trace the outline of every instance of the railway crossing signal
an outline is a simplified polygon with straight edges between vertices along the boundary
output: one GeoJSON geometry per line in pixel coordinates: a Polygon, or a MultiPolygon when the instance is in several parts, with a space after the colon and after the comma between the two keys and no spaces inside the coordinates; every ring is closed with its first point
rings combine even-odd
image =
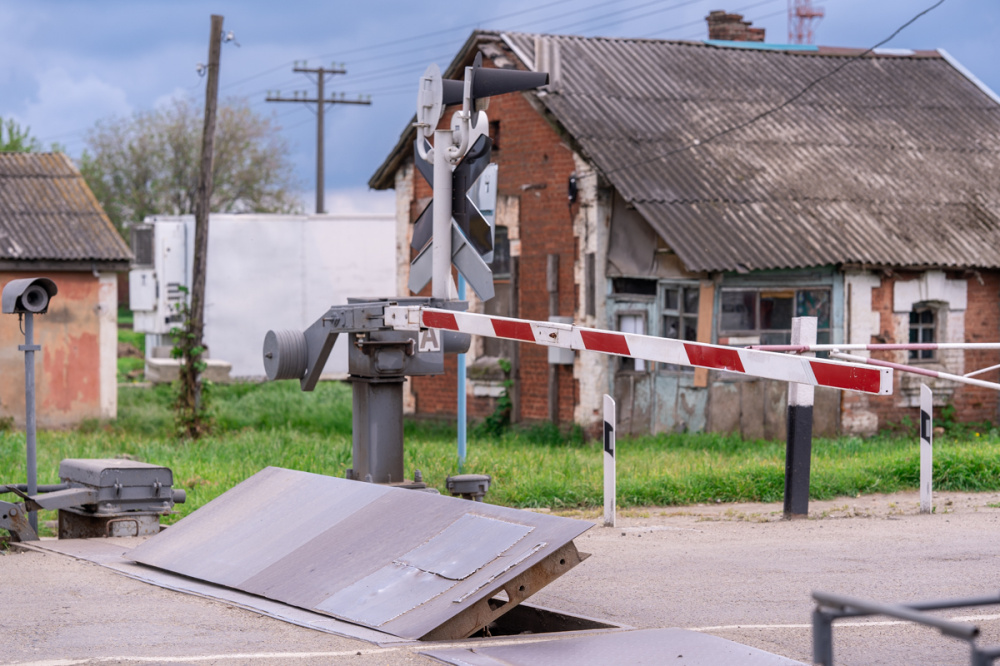
{"type": "Polygon", "coordinates": [[[467,192],[490,163],[492,143],[488,135],[489,122],[484,110],[490,96],[536,88],[548,84],[548,73],[515,70],[483,68],[481,52],[470,67],[466,67],[464,81],[442,79],[438,67],[431,64],[421,79],[417,102],[417,135],[414,158],[418,168],[433,189],[433,200],[421,214],[414,229],[412,247],[420,252],[411,265],[409,288],[416,293],[431,281],[433,298],[449,299],[450,267],[454,263],[481,300],[489,300],[494,294],[491,270],[483,257],[493,251],[493,229],[468,197],[467,192]],[[437,125],[445,106],[462,103],[462,109],[453,115],[450,130],[436,130],[437,125]],[[434,139],[433,147],[425,140],[432,135],[434,139]]]}

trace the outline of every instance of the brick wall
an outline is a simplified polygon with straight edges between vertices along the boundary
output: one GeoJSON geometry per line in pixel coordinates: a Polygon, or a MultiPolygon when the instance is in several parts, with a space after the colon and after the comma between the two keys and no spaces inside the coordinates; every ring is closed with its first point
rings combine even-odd
{"type": "MultiPolygon", "coordinates": [[[[1000,275],[994,273],[968,278],[968,304],[965,316],[965,339],[969,342],[996,342],[1000,337],[1000,275]]],[[[956,390],[953,403],[957,411],[957,418],[961,421],[988,421],[997,422],[1000,397],[995,390],[966,385],[962,385],[960,390],[956,390]]],[[[1000,364],[1000,351],[974,351],[965,351],[965,372],[1000,364]]],[[[998,381],[1000,373],[994,371],[978,377],[988,381],[998,381]]]]}
{"type": "MultiPolygon", "coordinates": [[[[898,372],[894,372],[894,391],[892,396],[869,396],[848,392],[844,393],[843,410],[848,411],[865,409],[878,416],[878,429],[884,429],[900,422],[907,415],[914,424],[919,422],[919,409],[904,401],[903,384],[923,381],[934,388],[935,382],[941,389],[935,392],[935,418],[940,417],[940,409],[947,403],[956,408],[955,419],[960,422],[983,421],[997,422],[1000,408],[1000,396],[994,390],[898,372]]],[[[964,342],[996,342],[1000,337],[1000,276],[996,273],[982,273],[968,277],[961,275],[949,275],[950,279],[960,279],[965,283],[967,291],[967,304],[964,314],[964,342]]],[[[872,310],[879,314],[879,332],[868,342],[875,343],[907,342],[901,338],[898,322],[899,313],[893,313],[893,293],[896,282],[918,279],[920,274],[898,274],[882,277],[880,286],[872,290],[872,310]]],[[[1000,352],[996,351],[968,351],[955,353],[961,370],[957,372],[938,363],[927,365],[929,369],[951,371],[955,374],[961,374],[1000,363],[1000,352]]],[[[873,351],[871,358],[911,365],[921,365],[909,360],[907,352],[873,351]]],[[[998,371],[980,376],[987,381],[998,381],[998,371]]]]}
{"type": "Polygon", "coordinates": [[[708,25],[709,40],[717,40],[759,42],[765,42],[765,29],[751,27],[751,22],[743,20],[743,14],[732,14],[719,10],[711,11],[706,18],[708,25]]]}

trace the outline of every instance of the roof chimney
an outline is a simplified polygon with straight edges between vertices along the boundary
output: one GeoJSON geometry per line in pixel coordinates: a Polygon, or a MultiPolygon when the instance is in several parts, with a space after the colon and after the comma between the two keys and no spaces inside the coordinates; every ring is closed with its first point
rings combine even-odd
{"type": "Polygon", "coordinates": [[[731,14],[721,10],[711,11],[706,18],[708,24],[709,40],[717,40],[759,42],[765,42],[765,28],[753,28],[750,21],[744,21],[742,14],[731,14]]]}

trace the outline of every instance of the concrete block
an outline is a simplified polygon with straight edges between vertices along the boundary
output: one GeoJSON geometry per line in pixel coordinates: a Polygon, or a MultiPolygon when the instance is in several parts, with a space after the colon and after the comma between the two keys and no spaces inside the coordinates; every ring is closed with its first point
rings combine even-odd
{"type": "MultiPolygon", "coordinates": [[[[155,384],[170,383],[179,379],[180,359],[166,358],[151,358],[146,361],[145,375],[147,380],[155,384]]],[[[232,367],[231,363],[216,359],[206,359],[207,368],[203,374],[204,379],[217,383],[228,383],[232,381],[230,374],[232,367]]]]}

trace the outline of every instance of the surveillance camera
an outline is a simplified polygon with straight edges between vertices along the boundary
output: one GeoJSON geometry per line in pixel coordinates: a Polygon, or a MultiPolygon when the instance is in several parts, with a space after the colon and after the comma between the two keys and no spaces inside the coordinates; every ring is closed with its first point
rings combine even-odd
{"type": "Polygon", "coordinates": [[[28,313],[43,314],[47,311],[50,299],[57,294],[57,286],[51,279],[38,277],[14,280],[7,283],[2,290],[2,312],[6,314],[17,314],[28,313]]]}

